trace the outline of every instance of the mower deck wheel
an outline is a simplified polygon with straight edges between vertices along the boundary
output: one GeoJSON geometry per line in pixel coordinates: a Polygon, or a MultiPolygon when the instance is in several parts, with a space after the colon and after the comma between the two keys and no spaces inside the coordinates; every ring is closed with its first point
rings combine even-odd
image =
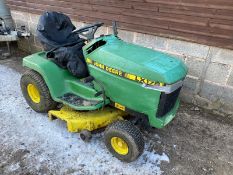
{"type": "Polygon", "coordinates": [[[106,128],[104,136],[105,144],[109,151],[117,158],[123,161],[127,162],[131,162],[138,158],[143,152],[144,148],[144,140],[142,135],[139,129],[129,121],[123,120],[121,120],[113,123],[106,128]]]}
{"type": "Polygon", "coordinates": [[[54,101],[51,96],[48,88],[46,84],[40,74],[32,70],[30,70],[23,74],[20,81],[21,90],[25,99],[28,104],[34,111],[44,113],[42,112],[47,112],[52,109],[55,109],[57,106],[57,102],[54,101]]]}
{"type": "Polygon", "coordinates": [[[82,130],[80,133],[80,138],[85,142],[89,142],[91,140],[92,136],[91,132],[87,130],[82,130]]]}

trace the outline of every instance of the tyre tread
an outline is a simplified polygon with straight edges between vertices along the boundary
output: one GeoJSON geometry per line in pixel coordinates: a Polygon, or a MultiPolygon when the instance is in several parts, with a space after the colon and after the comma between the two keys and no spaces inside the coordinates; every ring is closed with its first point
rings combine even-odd
{"type": "MultiPolygon", "coordinates": [[[[54,101],[51,96],[48,88],[44,80],[40,74],[33,70],[29,70],[25,72],[21,78],[21,90],[23,85],[22,86],[23,81],[32,80],[36,83],[39,88],[41,92],[41,96],[43,96],[44,100],[43,108],[39,109],[34,108],[29,104],[32,108],[38,112],[47,112],[52,109],[56,108],[57,104],[58,103],[54,101]]],[[[23,93],[25,93],[24,91],[23,93]]]]}
{"type": "MultiPolygon", "coordinates": [[[[139,129],[132,123],[129,121],[126,120],[122,121],[118,121],[113,123],[107,127],[105,131],[105,135],[106,135],[113,130],[121,131],[122,132],[127,133],[127,135],[133,139],[136,144],[138,149],[138,153],[140,153],[135,157],[139,157],[143,152],[145,143],[144,142],[143,136],[139,129]]],[[[132,161],[133,160],[129,160],[128,162],[132,161]]]]}

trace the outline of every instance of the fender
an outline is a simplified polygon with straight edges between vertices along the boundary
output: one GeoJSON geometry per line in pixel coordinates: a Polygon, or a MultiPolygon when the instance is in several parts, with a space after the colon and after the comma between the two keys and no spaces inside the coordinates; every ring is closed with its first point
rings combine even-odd
{"type": "MultiPolygon", "coordinates": [[[[63,69],[59,67],[54,63],[50,60],[46,59],[45,52],[40,52],[35,54],[28,56],[23,59],[23,66],[33,70],[37,72],[42,76],[45,81],[45,82],[49,89],[51,96],[55,101],[60,102],[64,102],[58,97],[62,97],[64,94],[69,93],[76,95],[88,100],[94,100],[101,101],[104,99],[101,97],[94,97],[97,92],[95,89],[85,85],[82,81],[76,77],[75,77],[65,69],[63,69]]],[[[103,106],[101,104],[96,106],[79,106],[79,107],[66,104],[73,108],[79,110],[93,110],[99,108],[103,106]]]]}

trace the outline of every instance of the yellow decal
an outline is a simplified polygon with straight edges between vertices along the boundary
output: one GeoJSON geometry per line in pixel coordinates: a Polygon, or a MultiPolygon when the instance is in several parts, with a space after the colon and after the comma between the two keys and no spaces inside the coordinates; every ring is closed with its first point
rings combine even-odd
{"type": "Polygon", "coordinates": [[[105,65],[104,65],[100,63],[94,62],[94,66],[98,67],[102,69],[105,69],[105,65]]]}
{"type": "Polygon", "coordinates": [[[160,82],[160,86],[164,86],[165,84],[160,82]]]}
{"type": "Polygon", "coordinates": [[[89,58],[87,58],[86,61],[87,63],[92,64],[92,60],[89,58]]]}
{"type": "Polygon", "coordinates": [[[123,74],[123,72],[119,70],[106,66],[105,65],[105,70],[110,73],[120,76],[124,75],[123,74]]]}
{"type": "Polygon", "coordinates": [[[94,66],[106,71],[110,73],[118,76],[123,77],[130,80],[138,82],[142,84],[151,85],[151,86],[155,85],[164,86],[166,85],[163,83],[158,82],[146,79],[136,75],[128,73],[122,71],[105,65],[92,60],[89,58],[87,58],[86,61],[89,64],[94,65],[94,66]]]}
{"type": "Polygon", "coordinates": [[[136,80],[137,76],[136,78],[136,75],[126,73],[125,76],[127,78],[131,80],[136,80]]]}
{"type": "Polygon", "coordinates": [[[115,103],[115,107],[123,111],[125,111],[125,106],[122,105],[118,103],[115,103]]]}

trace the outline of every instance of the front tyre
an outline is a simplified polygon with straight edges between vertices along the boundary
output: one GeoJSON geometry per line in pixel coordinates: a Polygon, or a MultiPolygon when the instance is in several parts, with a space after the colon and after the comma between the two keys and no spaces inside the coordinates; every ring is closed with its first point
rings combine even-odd
{"type": "Polygon", "coordinates": [[[122,121],[117,121],[110,125],[106,128],[104,136],[105,144],[109,151],[117,158],[125,162],[131,162],[135,160],[143,153],[144,147],[144,140],[142,135],[139,129],[130,122],[125,120],[122,121]]]}
{"type": "Polygon", "coordinates": [[[47,112],[52,109],[55,109],[57,105],[57,103],[52,99],[48,88],[46,84],[40,74],[32,70],[30,70],[23,74],[20,81],[21,90],[25,99],[28,104],[34,111],[42,113],[47,112]]]}

